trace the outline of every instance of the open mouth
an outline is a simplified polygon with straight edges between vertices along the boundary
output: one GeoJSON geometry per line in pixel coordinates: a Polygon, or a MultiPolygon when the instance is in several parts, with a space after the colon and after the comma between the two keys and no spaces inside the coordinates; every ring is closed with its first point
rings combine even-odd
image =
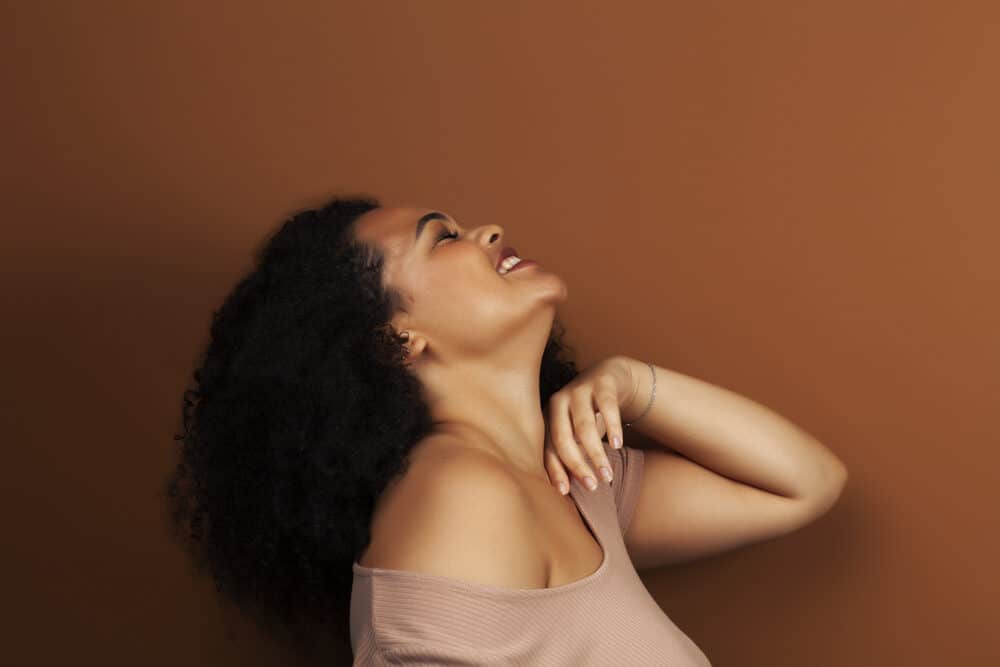
{"type": "Polygon", "coordinates": [[[515,255],[512,255],[501,262],[497,272],[501,275],[505,275],[513,271],[536,265],[536,261],[523,259],[515,255]]]}

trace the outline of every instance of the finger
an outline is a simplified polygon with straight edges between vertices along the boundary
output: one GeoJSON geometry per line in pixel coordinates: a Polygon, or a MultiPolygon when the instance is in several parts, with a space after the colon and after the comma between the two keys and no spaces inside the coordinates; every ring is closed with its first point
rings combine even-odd
{"type": "Polygon", "coordinates": [[[607,430],[604,418],[602,413],[598,412],[595,417],[595,421],[599,437],[603,441],[607,430]]]}
{"type": "Polygon", "coordinates": [[[610,464],[606,457],[605,450],[597,430],[593,392],[588,387],[583,390],[574,392],[571,398],[571,416],[575,435],[593,464],[593,468],[599,472],[602,480],[610,483],[612,474],[610,464]]]}
{"type": "Polygon", "coordinates": [[[596,489],[598,478],[588,465],[574,436],[573,427],[570,416],[570,398],[565,393],[557,393],[550,396],[551,416],[551,422],[550,427],[553,447],[561,460],[562,465],[588,489],[596,489]],[[593,485],[586,484],[588,478],[593,481],[593,485]]]}
{"type": "Polygon", "coordinates": [[[570,477],[558,454],[553,446],[553,438],[551,426],[553,410],[551,401],[547,407],[545,422],[545,436],[543,448],[543,462],[548,474],[550,481],[559,491],[561,495],[567,495],[570,490],[570,477]]]}
{"type": "Polygon", "coordinates": [[[606,428],[607,440],[616,449],[620,449],[623,445],[623,429],[621,421],[620,410],[616,391],[600,391],[595,393],[595,402],[598,406],[603,423],[606,428]]]}
{"type": "Polygon", "coordinates": [[[562,495],[566,495],[569,491],[569,478],[556,453],[552,448],[546,447],[544,453],[544,464],[549,476],[550,480],[559,490],[562,495]]]}

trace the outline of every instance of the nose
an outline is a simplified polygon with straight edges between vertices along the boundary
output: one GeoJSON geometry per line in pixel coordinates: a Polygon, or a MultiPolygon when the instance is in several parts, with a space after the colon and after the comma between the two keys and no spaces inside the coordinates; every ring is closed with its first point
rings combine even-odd
{"type": "Polygon", "coordinates": [[[489,225],[484,235],[487,239],[487,246],[492,247],[503,235],[503,229],[498,225],[489,225]]]}

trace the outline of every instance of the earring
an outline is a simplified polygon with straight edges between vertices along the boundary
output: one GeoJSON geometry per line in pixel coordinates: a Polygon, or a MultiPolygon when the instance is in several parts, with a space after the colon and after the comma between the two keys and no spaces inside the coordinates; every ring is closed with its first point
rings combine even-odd
{"type": "MultiPolygon", "coordinates": [[[[405,346],[403,346],[401,356],[401,360],[405,361],[408,355],[409,349],[405,346]]],[[[404,341],[409,341],[409,332],[404,331],[399,334],[400,339],[404,341]]]]}

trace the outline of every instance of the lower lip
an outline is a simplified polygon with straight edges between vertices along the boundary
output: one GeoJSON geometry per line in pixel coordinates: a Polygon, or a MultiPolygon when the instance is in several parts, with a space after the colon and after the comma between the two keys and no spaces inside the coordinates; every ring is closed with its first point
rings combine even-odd
{"type": "Polygon", "coordinates": [[[527,266],[536,266],[538,263],[532,260],[522,260],[516,264],[512,269],[506,273],[509,274],[527,266]]]}

